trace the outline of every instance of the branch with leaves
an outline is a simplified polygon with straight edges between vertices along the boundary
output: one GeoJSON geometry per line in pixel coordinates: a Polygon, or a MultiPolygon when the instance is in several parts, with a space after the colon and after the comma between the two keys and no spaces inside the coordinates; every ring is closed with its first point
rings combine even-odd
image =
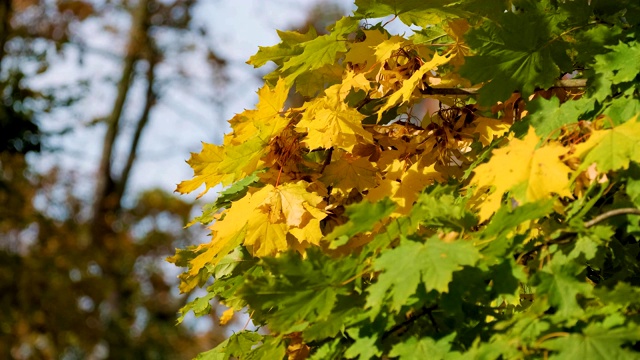
{"type": "MultiPolygon", "coordinates": [[[[640,224],[637,217],[618,218],[615,225],[604,221],[620,214],[640,214],[640,133],[637,65],[640,39],[636,39],[640,8],[631,1],[623,1],[607,10],[582,2],[541,1],[505,8],[503,1],[462,1],[442,3],[381,0],[376,2],[356,1],[357,10],[329,27],[329,33],[280,31],[281,44],[262,48],[247,62],[257,67],[273,61],[277,68],[267,75],[255,109],[236,114],[222,145],[207,144],[187,161],[194,170],[194,177],[179,184],[177,191],[188,194],[204,185],[204,193],[216,186],[229,186],[198,220],[210,226],[212,242],[179,251],[169,261],[185,268],[180,289],[188,292],[214,278],[207,300],[217,296],[233,311],[249,311],[254,324],[269,328],[269,336],[244,330],[204,356],[274,358],[352,358],[367,359],[385,357],[458,359],[491,355],[496,358],[562,358],[589,353],[593,345],[612,357],[635,358],[640,340],[640,325],[628,311],[640,305],[626,294],[640,294],[637,285],[638,269],[634,255],[640,250],[640,224]],[[369,25],[370,19],[389,17],[415,29],[412,36],[390,33],[383,23],[369,25]],[[286,107],[291,91],[306,101],[297,107],[286,107]],[[588,281],[587,273],[598,271],[598,284],[588,281]],[[597,215],[599,208],[619,209],[597,215]]],[[[181,311],[206,313],[209,307],[198,300],[181,311]]]]}

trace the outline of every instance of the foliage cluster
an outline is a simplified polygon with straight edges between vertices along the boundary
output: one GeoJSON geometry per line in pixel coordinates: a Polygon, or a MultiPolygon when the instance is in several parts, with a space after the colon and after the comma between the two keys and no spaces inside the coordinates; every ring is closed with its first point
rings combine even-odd
{"type": "Polygon", "coordinates": [[[261,48],[248,62],[257,67],[273,61],[278,67],[267,75],[255,110],[246,110],[230,120],[232,130],[221,145],[206,144],[188,160],[195,177],[178,185],[179,193],[228,185],[196,221],[209,225],[213,236],[210,243],[177,251],[170,261],[187,269],[181,276],[182,292],[207,284],[207,295],[182,308],[182,313],[207,314],[210,300],[217,297],[233,311],[246,311],[257,326],[266,326],[267,332],[238,331],[216,348],[200,355],[201,359],[351,358],[450,359],[632,359],[640,357],[640,242],[640,123],[636,118],[640,110],[640,6],[637,1],[485,0],[357,0],[354,14],[337,21],[326,35],[279,30],[281,44],[261,48]],[[390,21],[400,21],[413,30],[410,36],[391,34],[386,28],[390,21]],[[287,100],[292,92],[305,97],[302,106],[289,106],[287,100]]]}

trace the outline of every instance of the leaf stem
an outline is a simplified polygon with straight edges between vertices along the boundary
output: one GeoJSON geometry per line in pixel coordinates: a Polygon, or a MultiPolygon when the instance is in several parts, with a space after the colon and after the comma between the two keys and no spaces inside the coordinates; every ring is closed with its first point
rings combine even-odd
{"type": "Polygon", "coordinates": [[[536,345],[535,346],[537,347],[543,342],[549,339],[557,337],[566,337],[570,335],[568,332],[554,332],[545,335],[541,337],[536,341],[536,345]]]}

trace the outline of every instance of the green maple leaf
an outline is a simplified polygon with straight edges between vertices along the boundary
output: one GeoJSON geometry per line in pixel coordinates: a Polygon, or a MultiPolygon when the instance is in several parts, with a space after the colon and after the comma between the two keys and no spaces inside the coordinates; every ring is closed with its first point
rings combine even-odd
{"type": "Polygon", "coordinates": [[[208,314],[211,310],[211,300],[215,297],[215,293],[208,293],[202,297],[195,298],[194,300],[188,303],[179,310],[180,315],[177,321],[178,324],[182,323],[185,317],[190,311],[194,312],[195,316],[200,316],[208,314]]]}
{"type": "Polygon", "coordinates": [[[611,51],[600,55],[596,55],[594,69],[598,74],[604,74],[605,78],[615,84],[634,81],[640,72],[640,45],[635,40],[628,43],[620,43],[613,46],[607,46],[611,51]]]}
{"type": "Polygon", "coordinates": [[[416,25],[421,27],[425,27],[442,22],[443,18],[465,15],[465,13],[454,7],[449,6],[458,2],[455,0],[432,0],[427,2],[422,0],[356,0],[357,9],[354,14],[363,18],[378,18],[393,15],[397,16],[401,21],[407,25],[416,25]]]}
{"type": "Polygon", "coordinates": [[[629,88],[624,95],[613,98],[606,108],[602,113],[602,114],[610,117],[614,125],[618,125],[621,124],[640,113],[640,101],[634,97],[635,88],[629,88]]]}
{"type": "Polygon", "coordinates": [[[254,349],[241,359],[252,360],[275,359],[283,359],[286,354],[286,347],[283,341],[279,337],[275,337],[267,336],[264,341],[262,345],[254,349]]]}
{"type": "Polygon", "coordinates": [[[347,52],[347,44],[345,37],[358,29],[359,22],[351,17],[344,17],[337,21],[330,33],[300,44],[303,50],[299,55],[291,56],[283,64],[281,71],[286,74],[285,79],[289,85],[293,84],[298,76],[303,74],[320,68],[327,64],[333,64],[336,60],[337,53],[347,52]]]}
{"type": "Polygon", "coordinates": [[[386,198],[373,204],[367,201],[365,201],[347,206],[345,212],[349,220],[345,223],[335,228],[331,233],[326,236],[326,240],[332,241],[330,248],[336,248],[347,243],[351,237],[359,233],[372,230],[374,225],[391,214],[396,207],[396,203],[388,198],[386,198]]]}
{"type": "Polygon", "coordinates": [[[587,141],[576,146],[575,156],[583,159],[580,169],[583,170],[592,164],[596,162],[598,171],[605,172],[612,170],[627,169],[631,161],[640,162],[640,125],[635,118],[611,129],[594,131],[587,141]]]}
{"type": "Polygon", "coordinates": [[[377,333],[370,336],[360,336],[358,328],[352,328],[346,331],[349,335],[349,336],[355,339],[355,342],[348,348],[344,354],[344,357],[350,359],[358,357],[359,360],[366,360],[370,359],[374,357],[379,357],[381,353],[377,346],[378,338],[377,333]]]}
{"type": "Polygon", "coordinates": [[[477,224],[477,220],[473,214],[467,209],[465,199],[458,198],[459,189],[453,186],[443,186],[439,185],[428,189],[420,194],[414,205],[412,212],[415,218],[419,220],[424,226],[443,228],[451,228],[457,231],[462,231],[467,230],[477,224]]]}
{"type": "Polygon", "coordinates": [[[554,338],[546,341],[541,344],[543,348],[556,351],[556,353],[548,359],[577,360],[608,360],[612,359],[631,360],[640,358],[640,353],[620,347],[625,344],[632,344],[636,341],[640,340],[640,330],[637,326],[631,325],[609,329],[598,323],[591,324],[580,333],[572,333],[567,336],[554,338]]]}
{"type": "Polygon", "coordinates": [[[588,97],[584,97],[577,100],[570,101],[560,104],[560,100],[555,96],[547,100],[541,97],[534,99],[526,108],[531,112],[523,121],[524,125],[529,124],[534,127],[538,136],[545,139],[556,139],[560,134],[560,128],[566,125],[578,122],[582,115],[594,109],[594,101],[588,97]]]}
{"type": "Polygon", "coordinates": [[[280,66],[283,64],[283,60],[302,53],[303,49],[300,44],[314,39],[318,36],[314,28],[310,27],[308,32],[304,34],[294,31],[283,31],[277,30],[279,36],[282,42],[276,45],[267,47],[259,47],[259,51],[248,60],[247,64],[253,65],[255,68],[260,67],[267,63],[269,60],[280,66]]]}
{"type": "Polygon", "coordinates": [[[229,354],[232,356],[239,357],[250,352],[254,346],[260,342],[263,338],[263,336],[255,332],[251,331],[242,331],[232,335],[228,340],[225,350],[225,353],[229,354]]]}
{"type": "Polygon", "coordinates": [[[636,305],[640,303],[640,288],[620,281],[612,290],[605,287],[601,287],[594,289],[594,294],[603,302],[607,304],[618,304],[626,307],[632,304],[636,305]]]}
{"type": "Polygon", "coordinates": [[[230,355],[225,353],[225,348],[228,343],[229,339],[227,339],[214,348],[205,352],[198,354],[194,360],[226,360],[230,359],[230,355]]]}
{"type": "Polygon", "coordinates": [[[550,29],[552,26],[550,18],[541,14],[516,14],[508,12],[504,14],[495,22],[485,22],[482,27],[469,32],[466,38],[468,44],[476,52],[475,56],[465,57],[465,63],[460,70],[461,75],[476,83],[486,83],[480,91],[479,96],[479,102],[483,104],[490,104],[507,99],[516,90],[522,91],[523,97],[529,96],[537,88],[550,88],[561,73],[561,68],[569,69],[571,64],[566,53],[568,47],[566,43],[552,34],[550,29]]]}
{"type": "Polygon", "coordinates": [[[447,359],[459,354],[456,352],[451,353],[451,343],[456,336],[455,332],[437,340],[428,337],[419,339],[412,337],[400,343],[394,345],[389,355],[392,357],[399,357],[400,360],[421,359],[447,359]]]}
{"type": "Polygon", "coordinates": [[[286,253],[276,258],[263,258],[263,262],[266,269],[263,274],[248,279],[239,291],[241,297],[246,300],[258,318],[268,318],[270,328],[275,331],[284,333],[304,330],[310,322],[326,320],[330,315],[340,295],[347,294],[347,288],[340,285],[345,281],[352,277],[358,264],[351,258],[343,258],[335,261],[315,248],[309,248],[306,253],[306,259],[302,259],[299,254],[292,252],[286,253]]]}
{"type": "Polygon", "coordinates": [[[369,294],[367,301],[367,306],[371,306],[377,309],[382,304],[387,293],[391,291],[392,309],[399,310],[416,291],[419,284],[423,283],[427,291],[435,290],[442,293],[447,292],[449,284],[452,280],[454,272],[462,269],[464,265],[472,266],[479,260],[480,255],[477,249],[469,242],[459,240],[450,242],[446,242],[435,236],[422,243],[403,239],[399,246],[382,254],[379,258],[374,261],[374,270],[383,272],[379,275],[377,282],[368,288],[369,294]]]}
{"type": "Polygon", "coordinates": [[[557,308],[556,315],[563,319],[567,319],[582,314],[583,310],[578,301],[577,297],[580,295],[587,297],[591,295],[593,287],[584,281],[580,281],[575,277],[583,270],[585,266],[576,264],[575,262],[570,260],[564,255],[560,253],[556,253],[550,262],[544,267],[542,271],[537,272],[535,276],[536,288],[536,296],[547,295],[550,304],[557,308]]]}

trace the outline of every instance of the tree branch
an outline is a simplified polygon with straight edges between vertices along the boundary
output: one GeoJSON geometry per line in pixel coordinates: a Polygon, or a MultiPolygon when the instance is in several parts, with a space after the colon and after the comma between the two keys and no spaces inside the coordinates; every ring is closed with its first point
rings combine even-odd
{"type": "MultiPolygon", "coordinates": [[[[420,92],[426,95],[461,95],[474,96],[478,94],[479,88],[439,88],[427,87],[420,92]]],[[[553,88],[582,88],[586,87],[587,81],[586,79],[570,79],[566,80],[559,80],[555,82],[553,88]]]]}
{"type": "Polygon", "coordinates": [[[620,208],[605,212],[584,223],[585,228],[589,228],[611,217],[622,215],[631,214],[636,215],[640,215],[640,209],[632,208],[620,208]]]}
{"type": "Polygon", "coordinates": [[[135,65],[143,55],[148,38],[147,32],[149,11],[148,6],[149,0],[140,0],[137,7],[133,12],[133,18],[125,57],[123,61],[121,76],[117,86],[117,93],[112,110],[106,121],[107,128],[104,138],[102,153],[96,179],[95,194],[93,208],[93,220],[91,226],[91,236],[96,245],[104,246],[107,238],[113,235],[112,224],[115,212],[119,211],[121,205],[122,193],[115,192],[118,185],[112,171],[112,162],[115,142],[119,134],[120,121],[129,92],[134,74],[135,65]]]}
{"type": "Polygon", "coordinates": [[[438,326],[433,317],[432,312],[437,309],[437,305],[433,305],[433,306],[421,308],[419,311],[411,315],[408,319],[401,323],[397,324],[387,331],[382,335],[382,341],[392,335],[405,332],[413,323],[424,316],[428,316],[436,332],[439,332],[438,326]]]}
{"type": "MultiPolygon", "coordinates": [[[[590,228],[607,219],[615,216],[632,214],[633,215],[640,215],[640,209],[632,208],[620,208],[605,212],[584,223],[584,228],[590,228]]],[[[557,238],[536,246],[532,249],[520,255],[517,260],[518,263],[538,251],[547,246],[557,244],[566,244],[571,242],[575,234],[574,232],[569,232],[561,235],[557,238]]]]}
{"type": "Polygon", "coordinates": [[[143,131],[149,121],[151,111],[157,100],[157,95],[154,91],[153,88],[155,81],[155,67],[157,62],[156,59],[149,59],[149,67],[146,76],[147,85],[146,94],[146,98],[144,108],[135,130],[133,138],[131,142],[129,151],[126,162],[121,175],[116,184],[116,192],[120,197],[124,194],[130,175],[130,173],[137,155],[137,151],[143,131]]]}

